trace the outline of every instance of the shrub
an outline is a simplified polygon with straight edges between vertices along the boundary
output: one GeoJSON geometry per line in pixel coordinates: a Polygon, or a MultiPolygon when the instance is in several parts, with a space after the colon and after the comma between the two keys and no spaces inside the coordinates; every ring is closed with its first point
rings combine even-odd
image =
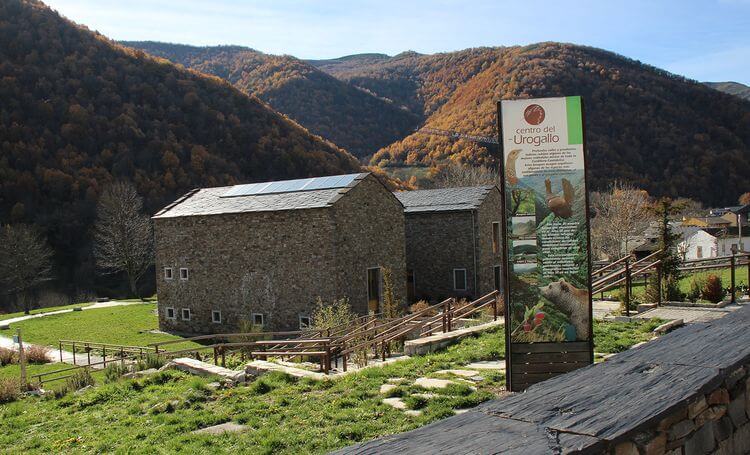
{"type": "Polygon", "coordinates": [[[393,283],[392,270],[388,267],[382,267],[383,304],[383,318],[396,318],[400,316],[402,312],[402,303],[395,293],[393,283]]]}
{"type": "Polygon", "coordinates": [[[690,289],[686,296],[689,301],[694,302],[701,298],[702,291],[705,286],[705,280],[700,277],[701,276],[694,275],[691,281],[690,285],[690,289]]]}
{"type": "Polygon", "coordinates": [[[32,345],[25,348],[24,352],[28,362],[34,364],[43,364],[51,362],[50,353],[49,348],[42,346],[32,345]]]}
{"type": "Polygon", "coordinates": [[[13,378],[0,378],[0,404],[5,403],[11,402],[17,400],[20,396],[21,392],[20,383],[17,379],[13,378]]]}
{"type": "MultiPolygon", "coordinates": [[[[409,306],[409,310],[411,314],[427,309],[430,305],[430,303],[425,300],[421,300],[409,306]]],[[[437,311],[430,311],[428,312],[427,312],[426,316],[431,316],[437,313],[435,312],[437,311]]]]}
{"type": "Polygon", "coordinates": [[[414,410],[423,408],[427,405],[428,401],[427,397],[415,395],[410,395],[404,399],[404,402],[408,408],[414,410]]]}
{"type": "MultiPolygon", "coordinates": [[[[625,303],[626,297],[626,293],[624,289],[617,291],[616,297],[618,301],[619,299],[620,305],[619,310],[622,315],[626,313],[625,303]]],[[[632,312],[637,310],[638,301],[634,297],[631,293],[629,300],[628,310],[632,312]]]]}
{"type": "Polygon", "coordinates": [[[312,324],[314,329],[319,330],[325,330],[334,327],[352,322],[357,316],[352,312],[351,307],[347,298],[335,300],[330,304],[323,302],[321,298],[317,298],[317,306],[312,316],[312,324]]]}
{"type": "Polygon", "coordinates": [[[724,298],[725,292],[723,288],[721,279],[719,276],[711,274],[707,278],[705,284],[701,293],[701,297],[705,300],[715,303],[719,302],[724,298]]]}
{"type": "Polygon", "coordinates": [[[3,366],[15,363],[17,362],[17,357],[15,351],[11,349],[4,348],[0,348],[0,367],[3,366]]]}
{"type": "Polygon", "coordinates": [[[89,371],[87,367],[80,369],[69,378],[67,379],[65,388],[68,390],[79,390],[85,387],[94,385],[94,380],[89,371]]]}
{"type": "Polygon", "coordinates": [[[118,362],[108,365],[104,370],[105,383],[106,382],[108,383],[117,381],[121,377],[128,372],[128,368],[120,363],[118,362]]]}

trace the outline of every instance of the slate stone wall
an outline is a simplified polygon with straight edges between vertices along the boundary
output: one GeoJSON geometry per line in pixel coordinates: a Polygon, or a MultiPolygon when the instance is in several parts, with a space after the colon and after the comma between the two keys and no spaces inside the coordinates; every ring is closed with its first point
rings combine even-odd
{"type": "MultiPolygon", "coordinates": [[[[415,275],[415,298],[436,302],[449,297],[477,298],[494,290],[494,266],[502,264],[501,249],[494,253],[492,245],[492,223],[501,221],[501,199],[499,190],[495,188],[487,196],[479,208],[473,211],[406,213],[406,224],[407,268],[413,270],[415,275]],[[458,291],[453,288],[453,269],[464,268],[467,272],[467,291],[458,291]]],[[[499,237],[501,246],[503,236],[499,237]]]]}
{"type": "Polygon", "coordinates": [[[709,392],[696,394],[688,404],[660,421],[656,426],[637,432],[627,440],[618,444],[609,452],[613,454],[679,455],[708,454],[743,454],[750,453],[750,371],[746,365],[729,373],[718,386],[709,392]]]}
{"type": "Polygon", "coordinates": [[[475,273],[474,240],[474,213],[470,211],[450,212],[406,213],[406,234],[407,268],[414,271],[416,300],[424,299],[433,302],[437,302],[449,297],[469,297],[478,295],[474,280],[475,273]],[[467,291],[458,291],[453,289],[453,270],[458,268],[467,269],[467,291]]]}
{"type": "Polygon", "coordinates": [[[495,283],[494,270],[494,266],[500,266],[500,287],[502,287],[502,249],[503,245],[502,230],[500,225],[498,225],[499,230],[498,237],[498,246],[497,251],[493,250],[492,239],[493,234],[492,227],[493,222],[501,223],[502,217],[502,211],[500,190],[495,186],[489,193],[477,211],[478,251],[478,280],[479,296],[484,295],[496,289],[495,283]]]}
{"type": "Polygon", "coordinates": [[[396,292],[405,296],[405,261],[402,206],[385,187],[370,176],[346,193],[330,208],[155,219],[156,259],[159,322],[161,329],[185,333],[215,333],[236,331],[256,313],[263,314],[267,330],[298,330],[300,316],[311,316],[318,296],[327,302],[348,296],[354,309],[366,313],[366,268],[372,264],[392,267],[396,278],[396,292]],[[173,267],[173,279],[167,280],[164,274],[164,267],[173,267]],[[221,323],[211,322],[214,309],[221,312],[221,323]],[[180,279],[180,268],[188,268],[188,280],[180,279]],[[167,319],[167,308],[175,308],[175,318],[167,319]],[[190,309],[190,320],[182,318],[182,309],[190,309]]]}
{"type": "Polygon", "coordinates": [[[333,206],[335,248],[334,253],[337,264],[337,295],[349,297],[352,309],[361,314],[367,314],[367,269],[379,267],[391,269],[395,297],[406,302],[406,257],[403,207],[396,197],[374,177],[370,176],[348,192],[333,206]]]}

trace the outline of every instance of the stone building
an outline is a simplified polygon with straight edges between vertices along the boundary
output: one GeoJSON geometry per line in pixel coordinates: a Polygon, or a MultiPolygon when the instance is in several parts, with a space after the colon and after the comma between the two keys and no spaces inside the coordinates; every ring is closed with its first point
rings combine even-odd
{"type": "Polygon", "coordinates": [[[502,280],[501,194],[496,186],[435,189],[394,193],[404,206],[406,230],[407,274],[407,291],[410,302],[422,299],[437,301],[449,297],[478,297],[500,288],[502,280]]]}
{"type": "Polygon", "coordinates": [[[391,268],[396,295],[405,295],[405,258],[403,205],[373,174],[356,174],[193,190],[154,215],[159,322],[162,329],[187,333],[214,333],[235,331],[249,323],[274,331],[296,329],[308,325],[318,296],[326,302],[347,296],[353,309],[360,314],[379,311],[382,300],[382,267],[391,268]]]}

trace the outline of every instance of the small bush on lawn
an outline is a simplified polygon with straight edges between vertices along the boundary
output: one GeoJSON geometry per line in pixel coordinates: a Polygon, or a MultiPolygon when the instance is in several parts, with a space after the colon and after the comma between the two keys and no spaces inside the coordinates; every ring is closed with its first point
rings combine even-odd
{"type": "Polygon", "coordinates": [[[405,398],[404,402],[409,409],[415,410],[424,408],[428,404],[428,399],[423,396],[418,396],[412,395],[405,398]]]}
{"type": "Polygon", "coordinates": [[[686,296],[687,300],[694,302],[698,301],[701,297],[702,291],[705,286],[705,280],[700,276],[694,275],[690,283],[690,288],[686,296]]]}
{"type": "Polygon", "coordinates": [[[20,384],[18,380],[14,378],[0,378],[0,404],[5,403],[11,402],[17,400],[20,396],[21,391],[20,388],[20,384]]]}
{"type": "Polygon", "coordinates": [[[26,358],[29,363],[36,364],[43,364],[51,362],[50,351],[47,347],[34,345],[28,347],[24,350],[26,358]]]}
{"type": "Polygon", "coordinates": [[[105,382],[109,383],[117,381],[121,377],[128,372],[128,368],[120,363],[114,363],[107,366],[104,371],[105,382]]]}
{"type": "Polygon", "coordinates": [[[703,288],[701,297],[707,301],[715,303],[719,302],[724,298],[725,292],[723,288],[721,279],[719,276],[711,274],[707,278],[705,284],[703,288]]]}
{"type": "Polygon", "coordinates": [[[0,348],[0,367],[12,364],[17,362],[17,357],[15,351],[11,349],[4,348],[0,348]]]}
{"type": "Polygon", "coordinates": [[[79,390],[85,387],[89,386],[94,385],[94,380],[88,368],[83,368],[76,372],[73,376],[67,379],[66,386],[67,390],[79,390]]]}

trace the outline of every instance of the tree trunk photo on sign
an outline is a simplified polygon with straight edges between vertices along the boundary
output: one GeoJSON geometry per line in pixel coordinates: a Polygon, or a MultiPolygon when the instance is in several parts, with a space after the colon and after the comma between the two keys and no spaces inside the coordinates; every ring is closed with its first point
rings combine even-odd
{"type": "Polygon", "coordinates": [[[151,221],[147,215],[142,213],[143,201],[132,184],[125,182],[118,182],[105,189],[100,197],[97,209],[97,217],[94,233],[94,253],[98,269],[104,274],[125,273],[130,293],[139,298],[138,281],[153,262],[153,237],[151,221]]]}

